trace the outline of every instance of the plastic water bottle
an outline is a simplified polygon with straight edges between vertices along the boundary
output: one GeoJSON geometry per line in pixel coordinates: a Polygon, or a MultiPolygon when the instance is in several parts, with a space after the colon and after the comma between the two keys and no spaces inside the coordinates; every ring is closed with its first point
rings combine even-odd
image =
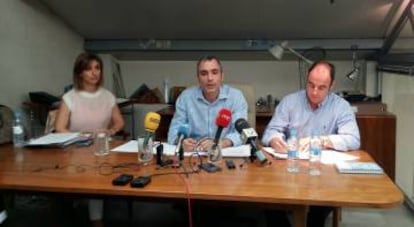
{"type": "Polygon", "coordinates": [[[31,139],[40,137],[43,133],[44,130],[40,123],[38,118],[33,110],[29,110],[29,117],[30,122],[29,126],[30,130],[26,135],[28,139],[31,139]]]}
{"type": "Polygon", "coordinates": [[[309,170],[309,174],[313,176],[316,176],[321,174],[320,166],[321,156],[321,140],[319,136],[319,134],[317,130],[313,130],[312,133],[310,141],[310,145],[309,170]]]}
{"type": "Polygon", "coordinates": [[[20,112],[16,112],[14,113],[13,130],[13,141],[14,147],[23,147],[25,143],[25,136],[24,129],[21,117],[21,113],[20,112]]]}
{"type": "Polygon", "coordinates": [[[169,83],[168,79],[164,79],[163,83],[164,89],[164,95],[165,103],[169,103],[169,83]]]}
{"type": "Polygon", "coordinates": [[[291,128],[293,129],[290,129],[290,136],[288,140],[287,139],[288,150],[287,167],[287,171],[291,173],[298,173],[299,171],[299,167],[297,162],[298,144],[297,131],[295,128],[291,128]]]}

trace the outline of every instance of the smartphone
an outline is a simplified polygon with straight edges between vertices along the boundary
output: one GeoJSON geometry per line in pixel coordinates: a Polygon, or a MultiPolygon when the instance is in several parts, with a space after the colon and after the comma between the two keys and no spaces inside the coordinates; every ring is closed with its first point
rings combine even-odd
{"type": "Polygon", "coordinates": [[[221,168],[220,167],[215,165],[211,163],[201,163],[203,164],[199,164],[199,167],[204,170],[208,172],[216,172],[221,170],[221,168]]]}
{"type": "Polygon", "coordinates": [[[235,169],[236,168],[235,164],[233,160],[225,160],[226,167],[229,169],[235,169]]]}
{"type": "Polygon", "coordinates": [[[85,139],[87,140],[83,140],[76,142],[76,145],[79,147],[85,147],[90,146],[93,142],[93,140],[89,139],[85,139]]]}
{"type": "Polygon", "coordinates": [[[133,178],[133,175],[129,174],[122,174],[112,180],[112,184],[115,185],[116,185],[120,186],[128,184],[133,178]]]}
{"type": "Polygon", "coordinates": [[[140,188],[144,187],[151,182],[151,176],[140,176],[132,180],[130,184],[132,188],[133,187],[137,187],[140,188]]]}

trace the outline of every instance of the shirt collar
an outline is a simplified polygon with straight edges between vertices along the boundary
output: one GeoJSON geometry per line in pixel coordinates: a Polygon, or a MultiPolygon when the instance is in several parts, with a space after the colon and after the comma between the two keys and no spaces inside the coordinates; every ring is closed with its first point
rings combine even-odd
{"type": "Polygon", "coordinates": [[[78,94],[86,98],[94,98],[100,95],[102,91],[102,88],[100,87],[94,92],[90,92],[83,90],[79,90],[78,92],[80,93],[78,94]]]}
{"type": "MultiPolygon", "coordinates": [[[[212,103],[210,104],[213,104],[217,102],[219,100],[227,99],[229,97],[228,90],[226,86],[222,84],[220,87],[218,98],[212,103]]],[[[211,103],[207,101],[204,96],[202,90],[200,86],[198,86],[196,96],[197,99],[205,102],[206,103],[211,103]]]]}
{"type": "MultiPolygon", "coordinates": [[[[320,108],[325,106],[325,104],[326,106],[329,100],[332,95],[332,91],[331,93],[330,91],[323,101],[319,104],[318,105],[317,109],[314,110],[316,110],[320,109],[320,108]]],[[[307,96],[306,91],[307,90],[304,90],[304,94],[305,98],[308,108],[310,108],[312,111],[311,105],[307,96]]]]}

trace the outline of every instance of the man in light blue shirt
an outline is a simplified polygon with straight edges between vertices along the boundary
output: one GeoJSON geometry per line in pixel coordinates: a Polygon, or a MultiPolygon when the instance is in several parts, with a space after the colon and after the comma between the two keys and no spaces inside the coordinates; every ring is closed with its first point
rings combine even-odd
{"type": "Polygon", "coordinates": [[[313,129],[317,129],[323,137],[323,141],[324,149],[332,149],[340,151],[345,151],[358,149],[360,145],[360,139],[359,130],[356,122],[355,115],[348,102],[330,91],[334,83],[334,66],[326,62],[318,62],[311,67],[309,71],[307,86],[306,90],[302,90],[286,96],[278,105],[272,118],[265,131],[262,141],[264,145],[270,146],[279,152],[287,152],[286,140],[289,128],[296,128],[298,132],[298,137],[301,138],[309,137],[313,129]]]}
{"type": "MultiPolygon", "coordinates": [[[[176,102],[174,116],[171,122],[168,134],[168,143],[172,144],[176,143],[178,131],[179,127],[184,124],[188,124],[190,129],[189,137],[183,140],[183,147],[184,151],[193,151],[199,139],[208,138],[213,139],[217,130],[217,126],[215,122],[217,115],[222,108],[229,109],[232,113],[232,120],[228,127],[223,129],[221,143],[222,148],[241,145],[241,140],[239,134],[234,127],[234,123],[237,119],[242,118],[247,119],[247,103],[241,91],[226,85],[222,84],[224,76],[222,66],[218,58],[214,56],[207,56],[200,59],[197,64],[197,77],[199,82],[199,86],[191,87],[182,92],[176,102]]],[[[208,144],[204,144],[200,144],[202,148],[208,144]]]]}
{"type": "MultiPolygon", "coordinates": [[[[308,137],[313,129],[317,129],[323,137],[323,149],[332,149],[342,151],[354,150],[359,148],[360,144],[360,139],[359,130],[356,122],[355,115],[347,101],[331,92],[334,82],[335,69],[333,65],[324,61],[320,61],[313,64],[308,71],[307,85],[306,89],[286,96],[278,105],[272,118],[265,131],[262,141],[265,146],[270,146],[278,152],[287,153],[287,147],[286,140],[288,136],[287,133],[290,128],[296,128],[298,132],[298,137],[302,139],[308,137]]],[[[324,227],[326,218],[333,209],[332,207],[316,206],[310,206],[307,221],[307,226],[316,227],[324,227]]],[[[271,213],[267,214],[269,222],[272,222],[271,213]]]]}

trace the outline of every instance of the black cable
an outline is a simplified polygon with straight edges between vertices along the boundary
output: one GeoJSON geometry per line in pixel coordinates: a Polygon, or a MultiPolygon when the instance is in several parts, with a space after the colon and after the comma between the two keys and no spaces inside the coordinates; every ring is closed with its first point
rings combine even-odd
{"type": "Polygon", "coordinates": [[[203,163],[201,155],[199,154],[197,150],[195,152],[190,155],[189,160],[189,164],[191,168],[192,171],[198,171],[200,170],[199,166],[203,163]],[[197,156],[199,162],[198,166],[197,163],[192,161],[192,160],[194,156],[197,156]],[[198,167],[196,168],[198,169],[194,169],[194,166],[198,167]]]}
{"type": "Polygon", "coordinates": [[[181,174],[192,174],[201,172],[198,170],[194,170],[196,171],[188,171],[172,172],[168,172],[158,173],[150,174],[149,176],[153,177],[156,176],[168,175],[181,174]]]}
{"type": "MultiPolygon", "coordinates": [[[[74,164],[72,163],[65,165],[56,164],[56,165],[48,167],[39,167],[30,171],[31,172],[40,172],[50,170],[61,170],[66,169],[70,167],[75,167],[76,172],[79,173],[85,172],[88,168],[94,169],[98,169],[98,173],[101,175],[111,175],[116,172],[115,170],[123,168],[131,169],[136,170],[140,168],[140,165],[137,163],[133,163],[131,162],[127,163],[113,164],[106,162],[104,162],[100,164],[95,166],[86,164],[74,164]]],[[[176,174],[189,174],[198,173],[200,169],[194,169],[192,165],[191,167],[191,171],[186,171],[186,170],[178,172],[173,172],[159,173],[151,174],[151,176],[165,175],[176,174]]]]}
{"type": "Polygon", "coordinates": [[[85,172],[88,168],[95,169],[97,169],[99,174],[102,175],[110,175],[117,172],[116,171],[117,169],[126,168],[135,170],[139,169],[139,164],[137,163],[126,163],[114,164],[116,165],[109,163],[105,162],[98,165],[80,164],[74,164],[72,163],[65,165],[56,164],[56,165],[48,167],[39,167],[30,171],[31,172],[40,172],[50,170],[61,170],[66,169],[71,167],[75,167],[76,172],[79,173],[85,172]]]}

